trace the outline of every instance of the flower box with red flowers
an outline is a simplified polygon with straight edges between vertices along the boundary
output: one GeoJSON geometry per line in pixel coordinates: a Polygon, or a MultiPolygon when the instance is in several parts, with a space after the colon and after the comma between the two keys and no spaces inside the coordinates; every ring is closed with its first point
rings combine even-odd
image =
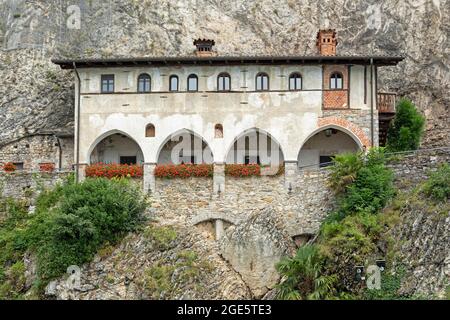
{"type": "Polygon", "coordinates": [[[55,169],[55,164],[53,163],[40,163],[39,166],[39,170],[42,172],[46,172],[50,173],[54,171],[55,169]]]}
{"type": "Polygon", "coordinates": [[[213,165],[211,164],[162,164],[156,166],[154,172],[155,177],[172,179],[173,178],[179,178],[202,177],[211,177],[213,174],[213,165]]]}
{"type": "Polygon", "coordinates": [[[8,172],[12,172],[16,171],[16,166],[11,162],[6,162],[8,163],[4,163],[2,167],[3,171],[8,172]]]}
{"type": "Polygon", "coordinates": [[[261,166],[257,164],[227,164],[225,167],[225,174],[229,176],[236,177],[243,177],[260,176],[261,174],[261,166]]]}
{"type": "Polygon", "coordinates": [[[130,164],[132,165],[126,164],[122,164],[112,163],[108,164],[102,163],[98,163],[94,164],[86,166],[85,173],[86,177],[102,177],[109,178],[124,177],[139,178],[143,176],[143,170],[142,166],[138,165],[130,164]]]}

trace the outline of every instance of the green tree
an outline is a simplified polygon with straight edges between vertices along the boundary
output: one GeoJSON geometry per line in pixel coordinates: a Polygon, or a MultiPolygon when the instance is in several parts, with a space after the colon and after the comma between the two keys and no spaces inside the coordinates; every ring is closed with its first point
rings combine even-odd
{"type": "Polygon", "coordinates": [[[399,151],[416,150],[419,146],[421,137],[424,131],[425,117],[418,112],[415,105],[409,99],[401,99],[397,105],[396,110],[396,115],[389,128],[387,136],[387,146],[388,150],[394,152],[399,151]]]}
{"type": "Polygon", "coordinates": [[[334,296],[335,290],[336,276],[332,275],[323,275],[324,263],[324,259],[315,245],[306,245],[298,249],[295,257],[289,257],[285,258],[278,263],[276,267],[281,276],[285,278],[278,286],[278,299],[293,300],[307,300],[328,299],[334,296]]]}

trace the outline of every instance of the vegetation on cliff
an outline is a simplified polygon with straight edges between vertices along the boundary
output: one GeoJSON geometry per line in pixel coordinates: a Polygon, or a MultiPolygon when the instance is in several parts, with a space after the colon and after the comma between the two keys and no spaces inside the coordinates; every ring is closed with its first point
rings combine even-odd
{"type": "Polygon", "coordinates": [[[24,273],[24,255],[32,256],[36,264],[36,279],[31,285],[40,292],[49,281],[65,273],[68,266],[73,265],[80,265],[91,260],[96,252],[107,243],[115,243],[130,231],[135,230],[142,220],[142,213],[145,208],[145,200],[138,187],[126,179],[119,179],[111,180],[100,178],[96,179],[88,179],[77,185],[71,179],[51,190],[42,190],[37,200],[35,212],[29,215],[24,206],[10,198],[2,201],[6,216],[0,223],[0,298],[20,298],[26,289],[24,273]]]}
{"type": "Polygon", "coordinates": [[[409,99],[401,99],[396,107],[396,114],[389,128],[387,138],[387,149],[393,152],[402,151],[415,150],[419,147],[421,138],[424,131],[425,117],[419,112],[414,104],[409,99]]]}

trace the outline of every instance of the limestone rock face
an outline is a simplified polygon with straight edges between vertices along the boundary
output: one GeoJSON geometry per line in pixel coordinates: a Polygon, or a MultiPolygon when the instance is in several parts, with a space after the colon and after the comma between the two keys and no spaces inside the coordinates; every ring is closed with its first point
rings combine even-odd
{"type": "Polygon", "coordinates": [[[207,241],[194,229],[178,226],[153,226],[142,233],[130,234],[116,248],[107,248],[99,252],[91,263],[80,267],[79,278],[75,281],[66,275],[49,283],[45,291],[46,297],[51,299],[66,300],[96,300],[125,299],[130,300],[153,299],[169,299],[173,300],[184,299],[251,299],[251,294],[247,286],[236,272],[220,257],[217,245],[214,241],[207,241]],[[175,232],[173,238],[161,236],[167,229],[175,232]]]}
{"type": "Polygon", "coordinates": [[[396,67],[384,68],[379,72],[380,90],[394,91],[412,98],[427,116],[427,133],[424,144],[428,146],[449,145],[449,99],[448,92],[450,87],[448,45],[450,6],[447,0],[370,1],[358,0],[272,0],[228,1],[206,0],[187,1],[113,0],[106,1],[0,0],[0,45],[4,50],[0,52],[0,140],[26,135],[28,131],[73,129],[73,105],[72,74],[60,70],[49,62],[50,57],[94,57],[172,55],[188,55],[193,53],[192,40],[200,37],[214,39],[219,55],[253,55],[316,54],[315,38],[318,28],[336,28],[338,40],[337,54],[383,54],[402,55],[407,58],[396,67]]]}
{"type": "Polygon", "coordinates": [[[261,298],[278,283],[280,277],[275,268],[275,264],[283,257],[292,254],[294,249],[294,245],[293,241],[284,230],[281,220],[276,216],[275,212],[272,208],[268,207],[260,211],[256,210],[248,220],[234,227],[230,227],[222,238],[219,243],[221,254],[240,275],[251,291],[254,297],[258,299],[261,298]]]}

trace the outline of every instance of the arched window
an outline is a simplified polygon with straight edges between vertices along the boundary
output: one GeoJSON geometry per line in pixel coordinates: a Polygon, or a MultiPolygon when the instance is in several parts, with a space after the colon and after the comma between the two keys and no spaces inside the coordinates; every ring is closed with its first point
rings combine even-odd
{"type": "Polygon", "coordinates": [[[343,89],[343,77],[341,73],[335,72],[331,74],[330,79],[330,89],[343,89]]]}
{"type": "Polygon", "coordinates": [[[197,75],[193,74],[191,74],[188,76],[187,83],[187,91],[198,91],[198,79],[197,75]]]}
{"type": "Polygon", "coordinates": [[[220,124],[216,124],[215,127],[215,138],[223,138],[223,126],[220,124]]]}
{"type": "Polygon", "coordinates": [[[220,91],[230,91],[231,89],[231,79],[229,74],[225,73],[221,73],[218,75],[217,82],[218,80],[217,86],[217,90],[220,91]]]}
{"type": "Polygon", "coordinates": [[[302,88],[302,78],[300,73],[292,73],[289,77],[289,90],[301,90],[302,88]]]}
{"type": "Polygon", "coordinates": [[[258,73],[256,77],[256,91],[265,91],[269,90],[269,78],[267,74],[265,73],[258,73]]]}
{"type": "Polygon", "coordinates": [[[178,91],[179,89],[179,85],[178,76],[174,75],[171,75],[169,79],[169,91],[178,91]]]}
{"type": "Polygon", "coordinates": [[[155,137],[155,126],[152,124],[148,124],[146,127],[145,136],[148,137],[155,137]]]}
{"type": "Polygon", "coordinates": [[[151,90],[151,77],[147,74],[140,74],[138,78],[138,92],[150,92],[151,90]]]}

